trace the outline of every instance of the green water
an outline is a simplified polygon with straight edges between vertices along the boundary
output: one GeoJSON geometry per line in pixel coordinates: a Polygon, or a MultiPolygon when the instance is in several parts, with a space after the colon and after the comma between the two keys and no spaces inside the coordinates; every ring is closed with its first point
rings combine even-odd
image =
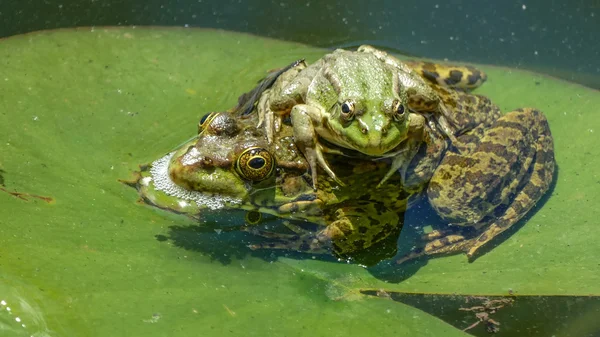
{"type": "Polygon", "coordinates": [[[597,0],[549,1],[545,0],[503,1],[461,0],[457,1],[417,0],[392,1],[388,0],[361,1],[357,0],[301,1],[277,0],[181,0],[177,1],[119,0],[85,1],[75,0],[46,0],[41,1],[3,1],[0,5],[0,38],[40,30],[86,26],[164,26],[216,28],[249,33],[328,48],[356,46],[365,43],[401,51],[416,56],[500,65],[541,72],[600,89],[600,78],[598,33],[600,29],[600,12],[597,0]]]}
{"type": "MultiPolygon", "coordinates": [[[[88,28],[16,36],[0,42],[0,302],[0,336],[359,336],[380,335],[409,336],[460,336],[473,321],[456,319],[457,306],[443,296],[497,296],[520,299],[531,295],[551,301],[587,299],[590,305],[574,306],[564,324],[548,330],[530,329],[560,336],[598,335],[598,328],[591,316],[600,291],[597,193],[600,179],[593,173],[600,157],[596,140],[600,125],[595,113],[600,103],[598,91],[533,73],[482,65],[490,79],[478,92],[488,96],[505,111],[527,106],[538,107],[547,114],[555,141],[558,172],[556,186],[533,215],[499,240],[500,244],[470,264],[463,255],[428,259],[399,267],[385,261],[370,268],[297,254],[253,252],[243,245],[241,233],[202,231],[202,225],[183,217],[138,204],[135,191],[117,181],[129,178],[138,165],[152,161],[195,134],[199,115],[232,107],[239,96],[270,70],[302,57],[313,61],[326,52],[312,47],[240,34],[195,29],[88,28]],[[397,294],[439,294],[439,302],[400,300],[397,294]],[[378,291],[392,297],[368,295],[378,291]],[[568,329],[576,324],[581,330],[568,329]]],[[[515,305],[499,309],[500,334],[512,337],[530,312],[515,305]]],[[[408,215],[400,241],[400,251],[409,249],[416,235],[413,225],[428,221],[417,212],[408,215]]],[[[555,321],[567,304],[546,307],[557,312],[541,323],[555,321]]],[[[240,213],[218,215],[227,223],[240,221],[240,213]]]]}

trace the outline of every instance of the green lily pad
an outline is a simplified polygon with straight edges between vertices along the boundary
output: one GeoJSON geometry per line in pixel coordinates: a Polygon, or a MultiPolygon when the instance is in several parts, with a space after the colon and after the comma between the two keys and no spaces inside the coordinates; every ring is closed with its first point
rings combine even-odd
{"type": "MultiPolygon", "coordinates": [[[[302,45],[219,31],[176,29],[94,28],[34,33],[0,41],[0,165],[0,315],[0,334],[32,336],[353,336],[382,335],[407,336],[461,336],[465,333],[411,306],[383,299],[364,296],[344,282],[282,262],[266,261],[246,249],[230,252],[224,259],[178,247],[160,238],[172,228],[196,225],[191,219],[137,204],[137,193],[117,180],[129,178],[139,164],[152,161],[195,133],[197,120],[203,113],[233,107],[239,94],[249,88],[269,70],[300,57],[318,58],[324,51],[302,45]]],[[[328,264],[344,268],[348,276],[364,271],[359,266],[328,264]]],[[[213,232],[214,246],[227,245],[213,232]]]]}

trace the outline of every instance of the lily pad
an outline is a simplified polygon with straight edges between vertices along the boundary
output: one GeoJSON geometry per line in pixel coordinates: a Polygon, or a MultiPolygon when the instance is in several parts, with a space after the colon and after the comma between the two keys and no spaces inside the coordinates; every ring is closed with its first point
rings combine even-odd
{"type": "MultiPolygon", "coordinates": [[[[318,58],[324,51],[302,45],[219,31],[182,29],[89,28],[85,29],[42,32],[0,40],[0,163],[2,182],[0,189],[0,302],[0,332],[18,336],[345,336],[388,335],[460,336],[465,334],[442,321],[408,305],[362,295],[341,281],[279,261],[271,262],[251,255],[247,249],[231,253],[226,260],[184,249],[160,239],[171,227],[196,225],[191,219],[137,204],[137,193],[117,180],[128,178],[139,164],[151,161],[194,134],[198,118],[206,112],[233,107],[239,94],[249,88],[269,70],[300,57],[318,58]]],[[[330,264],[344,269],[348,275],[363,271],[359,266],[330,264]]]]}

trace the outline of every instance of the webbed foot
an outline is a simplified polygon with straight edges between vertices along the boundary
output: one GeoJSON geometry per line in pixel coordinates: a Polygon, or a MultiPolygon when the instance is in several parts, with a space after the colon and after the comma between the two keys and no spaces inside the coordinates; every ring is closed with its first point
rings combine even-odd
{"type": "Polygon", "coordinates": [[[466,251],[466,250],[473,245],[474,239],[467,239],[464,235],[458,234],[450,234],[443,237],[435,236],[433,240],[427,243],[422,247],[414,248],[408,253],[396,260],[396,264],[401,264],[407,261],[428,255],[445,254],[449,254],[466,251]]]}
{"type": "Polygon", "coordinates": [[[313,190],[317,189],[318,176],[317,171],[318,165],[336,182],[342,186],[345,186],[336,176],[332,169],[329,166],[323,155],[323,146],[319,143],[315,128],[315,124],[319,127],[320,116],[321,112],[317,108],[304,104],[294,105],[291,111],[291,117],[296,145],[305,156],[311,170],[313,190]]]}
{"type": "Polygon", "coordinates": [[[329,166],[323,155],[323,152],[320,144],[315,144],[315,147],[301,148],[305,155],[310,167],[312,180],[312,186],[314,190],[317,190],[318,176],[318,166],[320,166],[335,182],[341,186],[345,186],[345,184],[337,177],[333,171],[329,166]]]}

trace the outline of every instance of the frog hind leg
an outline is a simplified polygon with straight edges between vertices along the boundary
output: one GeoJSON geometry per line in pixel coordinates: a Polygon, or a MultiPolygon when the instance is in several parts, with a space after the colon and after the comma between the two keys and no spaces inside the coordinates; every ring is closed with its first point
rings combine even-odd
{"type": "Polygon", "coordinates": [[[432,83],[447,87],[470,91],[482,85],[487,79],[487,75],[482,71],[474,67],[465,65],[460,65],[442,64],[419,61],[405,61],[406,64],[421,76],[432,83]]]}
{"type": "MultiPolygon", "coordinates": [[[[464,243],[452,247],[453,251],[466,250],[468,257],[472,258],[477,250],[496,236],[512,226],[530,210],[548,189],[552,181],[555,165],[552,139],[547,121],[544,115],[538,110],[527,108],[511,112],[498,119],[494,125],[483,132],[483,136],[477,145],[469,144],[471,150],[461,154],[451,153],[447,154],[436,171],[429,185],[427,192],[430,203],[440,216],[453,223],[476,228],[478,233],[473,239],[469,238],[469,246],[464,243]]],[[[426,254],[449,253],[451,248],[441,250],[431,251],[426,254]]],[[[474,142],[473,138],[466,135],[467,141],[474,142]]]]}
{"type": "Polygon", "coordinates": [[[523,113],[529,113],[539,122],[534,124],[538,127],[535,131],[538,135],[538,141],[535,147],[535,159],[531,166],[531,175],[521,185],[516,195],[509,204],[504,214],[488,226],[484,230],[477,238],[467,252],[467,257],[472,258],[478,249],[496,236],[512,226],[533,208],[549,188],[552,182],[555,168],[553,141],[546,119],[540,111],[532,109],[522,109],[523,113]]]}

